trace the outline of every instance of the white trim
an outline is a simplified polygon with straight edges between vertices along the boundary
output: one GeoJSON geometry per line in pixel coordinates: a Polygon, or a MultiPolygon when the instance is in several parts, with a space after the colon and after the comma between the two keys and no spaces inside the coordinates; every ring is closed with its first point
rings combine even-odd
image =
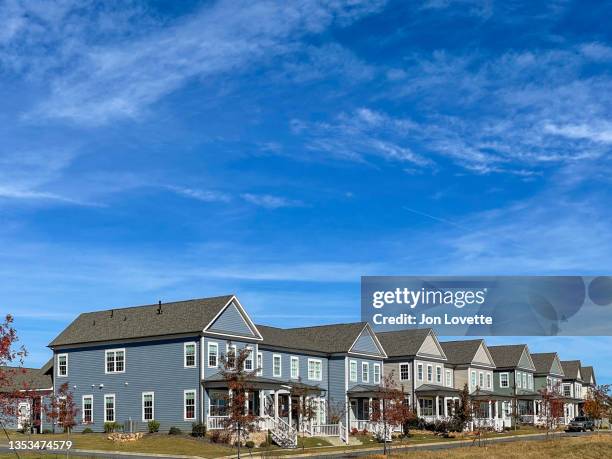
{"type": "Polygon", "coordinates": [[[226,364],[228,369],[236,369],[236,366],[238,354],[238,349],[236,344],[229,345],[231,344],[227,343],[226,344],[226,355],[225,353],[226,364]],[[234,364],[232,368],[229,365],[229,356],[230,348],[233,349],[234,360],[234,364]]]}
{"type": "Polygon", "coordinates": [[[247,356],[243,362],[243,370],[248,371],[252,372],[256,367],[256,363],[255,350],[252,346],[248,345],[247,345],[243,348],[249,351],[249,352],[247,356]],[[251,369],[246,369],[246,364],[250,359],[251,365],[251,369]]]}
{"type": "Polygon", "coordinates": [[[114,393],[110,394],[104,394],[103,405],[103,416],[104,422],[115,422],[116,420],[116,397],[114,393]],[[107,402],[106,404],[107,398],[112,398],[113,400],[113,418],[111,421],[107,420],[107,402]]]}
{"type": "Polygon", "coordinates": [[[275,377],[282,377],[282,355],[280,354],[273,354],[272,357],[272,376],[275,377]],[[275,373],[275,358],[278,357],[279,361],[279,367],[280,373],[278,374],[275,373]]]}
{"type": "Polygon", "coordinates": [[[444,376],[443,367],[440,365],[436,365],[435,374],[435,381],[437,384],[444,385],[444,376]],[[438,382],[438,369],[439,371],[440,380],[438,382]]]}
{"type": "Polygon", "coordinates": [[[290,379],[299,379],[300,375],[298,374],[300,373],[299,368],[299,357],[297,356],[290,356],[290,379]],[[296,374],[294,377],[293,372],[293,362],[297,362],[296,370],[296,374]]]}
{"type": "Polygon", "coordinates": [[[451,388],[454,386],[453,375],[453,370],[448,368],[445,368],[444,375],[444,385],[451,388]],[[450,375],[450,384],[449,382],[449,378],[446,377],[449,375],[450,375]]]}
{"type": "Polygon", "coordinates": [[[68,371],[69,373],[68,367],[68,363],[69,359],[67,353],[62,353],[57,355],[57,377],[68,377],[68,371]],[[60,357],[65,357],[66,361],[66,373],[62,375],[61,373],[60,375],[60,368],[59,361],[60,357]]]}
{"type": "Polygon", "coordinates": [[[155,392],[153,391],[144,391],[146,392],[142,392],[141,399],[141,406],[142,422],[147,422],[151,420],[155,420],[155,392]],[[152,397],[152,415],[151,419],[145,419],[145,412],[144,399],[146,395],[151,395],[152,397]]]}
{"type": "MultiPolygon", "coordinates": [[[[374,355],[370,354],[365,354],[357,352],[352,351],[353,346],[354,346],[359,338],[363,333],[364,329],[368,329],[370,335],[374,341],[381,354],[382,358],[388,358],[387,354],[379,340],[369,324],[370,323],[366,323],[349,348],[348,353],[356,355],[361,355],[371,357],[374,355]]],[[[377,355],[373,357],[378,357],[377,355]]]]}
{"type": "Polygon", "coordinates": [[[206,364],[208,368],[218,368],[219,364],[219,342],[209,341],[207,343],[207,349],[206,358],[207,360],[206,364]],[[216,348],[215,356],[215,360],[216,364],[214,365],[210,365],[210,348],[213,344],[216,348]]]}
{"type": "Polygon", "coordinates": [[[426,364],[426,382],[433,382],[434,380],[434,373],[433,368],[434,368],[433,364],[426,364]],[[431,373],[429,371],[431,368],[431,373]],[[430,375],[430,373],[431,374],[431,378],[430,375]]]}
{"type": "Polygon", "coordinates": [[[419,349],[416,354],[416,357],[429,358],[433,358],[441,360],[447,360],[446,354],[445,354],[441,345],[434,331],[430,330],[428,334],[424,338],[419,349]],[[428,336],[432,336],[439,352],[442,357],[432,355],[428,354],[422,354],[418,351],[420,351],[425,341],[428,336]]]}
{"type": "Polygon", "coordinates": [[[94,399],[92,394],[82,395],[82,403],[81,407],[82,415],[82,424],[92,424],[94,421],[94,412],[93,408],[94,404],[94,399]],[[86,422],[85,419],[85,399],[87,398],[91,399],[91,414],[90,418],[91,418],[90,422],[86,422]]]}
{"type": "Polygon", "coordinates": [[[369,378],[369,362],[362,362],[361,365],[361,378],[362,382],[364,382],[369,383],[370,379],[369,378]],[[364,370],[367,377],[368,378],[364,378],[364,370]]]}
{"type": "Polygon", "coordinates": [[[408,381],[412,378],[410,378],[411,368],[411,363],[409,362],[399,362],[398,365],[398,377],[399,381],[408,381]],[[408,367],[408,377],[406,378],[402,378],[402,365],[407,365],[408,367]]]}
{"type": "Polygon", "coordinates": [[[184,418],[183,416],[184,421],[193,421],[196,419],[197,401],[197,393],[196,389],[186,389],[188,390],[184,390],[183,405],[183,410],[184,418]],[[194,409],[194,414],[193,418],[188,418],[186,413],[187,409],[186,403],[187,399],[187,394],[189,393],[193,393],[194,409]]]}
{"type": "Polygon", "coordinates": [[[183,354],[183,360],[184,368],[197,368],[197,343],[195,342],[185,342],[183,348],[184,353],[183,354]],[[194,351],[194,364],[192,365],[187,365],[187,346],[191,346],[189,345],[193,345],[194,351]]]}
{"type": "Polygon", "coordinates": [[[382,376],[381,369],[381,364],[379,363],[374,363],[373,366],[373,383],[376,384],[380,384],[381,380],[381,374],[382,376]],[[378,369],[378,375],[377,373],[376,369],[378,369]]]}
{"type": "Polygon", "coordinates": [[[355,360],[349,360],[349,369],[348,376],[350,381],[353,382],[357,382],[358,380],[359,375],[358,362],[355,360]],[[355,376],[353,379],[352,374],[352,367],[353,363],[355,367],[355,376]]]}
{"type": "MultiPolygon", "coordinates": [[[[307,369],[308,373],[307,378],[308,376],[308,380],[318,381],[322,381],[323,377],[323,363],[321,359],[309,358],[308,361],[308,367],[307,369]],[[319,363],[320,365],[320,378],[310,378],[310,364],[312,363],[319,363]]],[[[317,373],[313,371],[313,375],[317,373]]]]}
{"type": "Polygon", "coordinates": [[[105,374],[120,374],[125,373],[126,369],[127,361],[127,354],[125,348],[114,348],[105,350],[104,359],[104,370],[105,374]],[[116,368],[116,353],[123,351],[123,371],[113,371],[109,372],[107,364],[108,360],[108,354],[112,352],[115,353],[114,367],[116,368]]]}
{"type": "Polygon", "coordinates": [[[262,376],[263,374],[263,352],[259,351],[256,354],[256,375],[258,376],[262,376]],[[259,365],[259,361],[261,361],[261,366],[259,365]]]}
{"type": "Polygon", "coordinates": [[[235,295],[233,295],[229,300],[220,310],[208,324],[204,327],[203,332],[208,333],[214,334],[222,336],[229,336],[239,338],[245,338],[245,336],[237,335],[230,335],[223,333],[212,332],[207,330],[222,314],[229,306],[231,304],[235,301],[237,307],[240,313],[247,324],[255,336],[250,338],[259,341],[263,341],[263,338],[259,331],[248,315],[238,299],[235,295]]]}
{"type": "Polygon", "coordinates": [[[422,363],[417,363],[417,369],[416,373],[417,377],[417,381],[425,381],[424,364],[422,363]],[[419,368],[420,370],[420,378],[419,375],[419,368]]]}

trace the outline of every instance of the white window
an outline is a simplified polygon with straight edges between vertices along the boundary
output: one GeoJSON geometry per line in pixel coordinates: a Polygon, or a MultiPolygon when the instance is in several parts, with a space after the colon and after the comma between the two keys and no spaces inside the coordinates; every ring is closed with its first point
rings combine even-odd
{"type": "Polygon", "coordinates": [[[322,361],[318,359],[308,359],[308,379],[318,381],[322,381],[322,361]]]}
{"type": "Polygon", "coordinates": [[[299,357],[295,356],[292,356],[290,362],[290,377],[293,379],[298,379],[299,377],[299,357]]]}
{"type": "Polygon", "coordinates": [[[417,365],[417,378],[419,381],[423,381],[423,364],[418,363],[420,364],[417,365]]]}
{"type": "Polygon", "coordinates": [[[366,362],[362,362],[362,382],[369,382],[369,363],[366,362]]]}
{"type": "Polygon", "coordinates": [[[282,363],[281,359],[281,355],[275,354],[273,356],[273,376],[276,377],[281,377],[282,375],[282,369],[281,365],[282,363]]]}
{"type": "Polygon", "coordinates": [[[125,349],[112,349],[105,351],[105,358],[106,364],[105,369],[105,373],[125,373],[125,349]]]}
{"type": "Polygon", "coordinates": [[[379,384],[381,380],[381,368],[380,364],[374,364],[373,367],[373,381],[375,384],[379,384]]]}
{"type": "Polygon", "coordinates": [[[445,383],[447,387],[451,387],[453,386],[452,379],[452,370],[447,369],[445,372],[446,378],[446,379],[445,383]]]}
{"type": "Polygon", "coordinates": [[[142,392],[142,420],[147,421],[154,420],[154,392],[142,392]]]}
{"type": "Polygon", "coordinates": [[[106,422],[115,422],[115,394],[106,394],[104,397],[105,414],[104,418],[106,422]]]}
{"type": "Polygon", "coordinates": [[[516,377],[516,387],[518,388],[522,388],[521,383],[521,373],[519,372],[517,372],[515,373],[516,377]]]}
{"type": "Polygon", "coordinates": [[[253,369],[253,349],[249,347],[246,347],[248,353],[245,358],[244,363],[244,370],[247,371],[252,371],[253,369]]]}
{"type": "Polygon", "coordinates": [[[218,343],[214,342],[209,342],[208,345],[208,367],[210,368],[217,367],[218,365],[218,343]]]}
{"type": "Polygon", "coordinates": [[[427,380],[428,382],[432,382],[433,380],[433,366],[431,365],[427,365],[427,380]]]}
{"type": "Polygon", "coordinates": [[[566,397],[571,397],[571,385],[569,384],[563,384],[563,395],[566,397]]]}
{"type": "Polygon", "coordinates": [[[442,383],[442,367],[440,366],[436,366],[436,382],[440,384],[442,383]]]}
{"type": "Polygon", "coordinates": [[[257,355],[257,376],[262,376],[263,374],[263,356],[262,352],[258,352],[257,355]]]}
{"type": "Polygon", "coordinates": [[[189,342],[184,344],[184,368],[192,368],[196,367],[196,342],[189,342]]]}
{"type": "Polygon", "coordinates": [[[235,345],[231,345],[227,344],[226,347],[226,364],[228,369],[234,369],[236,364],[237,352],[237,346],[235,345]]]}
{"type": "Polygon", "coordinates": [[[473,389],[475,388],[477,384],[476,379],[476,371],[471,371],[471,388],[473,389]]]}
{"type": "Polygon", "coordinates": [[[196,390],[184,390],[184,420],[194,420],[196,417],[196,402],[195,404],[196,396],[196,390]]]}
{"type": "Polygon", "coordinates": [[[523,372],[522,379],[523,388],[525,389],[529,388],[527,386],[527,374],[523,372]]]}
{"type": "Polygon", "coordinates": [[[486,376],[487,389],[491,389],[491,373],[487,373],[486,376]]]}
{"type": "Polygon", "coordinates": [[[530,372],[530,374],[528,374],[528,379],[529,389],[533,390],[533,376],[530,372]]]}
{"type": "Polygon", "coordinates": [[[93,422],[93,395],[84,395],[82,398],[82,420],[83,424],[89,424],[93,422]]]}
{"type": "Polygon", "coordinates": [[[63,377],[68,376],[68,354],[59,354],[57,358],[58,365],[57,376],[59,377],[63,377]]]}
{"type": "Polygon", "coordinates": [[[350,363],[350,370],[349,375],[351,383],[352,382],[356,382],[358,377],[358,366],[357,361],[351,360],[350,363]]]}
{"type": "Polygon", "coordinates": [[[509,386],[509,374],[507,373],[500,373],[499,376],[500,387],[503,388],[508,388],[509,386]]]}
{"type": "Polygon", "coordinates": [[[399,377],[400,381],[410,380],[410,364],[408,363],[400,363],[399,366],[399,377]]]}
{"type": "Polygon", "coordinates": [[[479,372],[479,386],[480,388],[484,388],[484,376],[483,372],[479,372]]]}

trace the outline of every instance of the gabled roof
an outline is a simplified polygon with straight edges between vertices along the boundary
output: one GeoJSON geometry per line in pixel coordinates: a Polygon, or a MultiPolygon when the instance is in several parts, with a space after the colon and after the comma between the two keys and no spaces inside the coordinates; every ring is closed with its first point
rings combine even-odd
{"type": "Polygon", "coordinates": [[[583,381],[587,384],[596,384],[596,380],[594,370],[592,366],[583,366],[585,367],[581,367],[582,371],[582,377],[583,381]]]}
{"type": "Polygon", "coordinates": [[[13,382],[9,387],[0,387],[0,392],[7,392],[11,393],[15,391],[28,390],[41,390],[53,388],[52,374],[45,374],[42,369],[32,368],[21,368],[4,366],[0,367],[0,371],[12,373],[9,379],[13,382]]]}
{"type": "Polygon", "coordinates": [[[363,330],[368,324],[364,322],[354,322],[356,323],[338,324],[284,329],[261,325],[256,325],[263,338],[263,342],[259,345],[267,345],[299,350],[313,351],[327,354],[336,353],[348,353],[355,341],[363,330]]]}
{"type": "Polygon", "coordinates": [[[570,361],[560,361],[565,375],[565,379],[582,380],[580,371],[581,365],[580,360],[574,360],[570,361]]]}
{"type": "Polygon", "coordinates": [[[161,313],[158,313],[160,306],[159,304],[114,309],[85,313],[80,315],[48,345],[52,347],[57,346],[160,336],[190,333],[201,333],[235,297],[230,295],[216,297],[165,303],[161,304],[161,313]]]}
{"type": "Polygon", "coordinates": [[[440,342],[441,345],[447,358],[448,363],[456,365],[468,365],[472,364],[487,365],[487,362],[475,362],[474,360],[478,351],[482,346],[485,351],[487,357],[492,361],[494,361],[483,339],[476,339],[472,340],[463,340],[440,342]]]}
{"type": "Polygon", "coordinates": [[[417,356],[427,338],[432,336],[440,352],[442,359],[446,359],[443,349],[439,344],[432,329],[428,328],[426,329],[411,329],[376,333],[379,339],[386,352],[389,357],[412,357],[417,356]]]}
{"type": "Polygon", "coordinates": [[[526,344],[518,344],[514,345],[509,345],[489,346],[488,348],[498,369],[511,368],[535,369],[526,344]],[[527,361],[529,365],[525,365],[521,366],[521,360],[525,354],[527,357],[527,361]]]}
{"type": "Polygon", "coordinates": [[[536,369],[536,374],[541,375],[547,375],[551,374],[563,377],[565,374],[560,374],[554,369],[555,365],[555,361],[559,362],[557,352],[553,352],[551,353],[532,353],[531,356],[536,369]]]}

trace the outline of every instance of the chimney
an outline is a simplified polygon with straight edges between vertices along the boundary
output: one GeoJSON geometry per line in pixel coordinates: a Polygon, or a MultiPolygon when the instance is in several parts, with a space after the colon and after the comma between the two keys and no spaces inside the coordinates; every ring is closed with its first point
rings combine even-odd
{"type": "Polygon", "coordinates": [[[162,314],[162,304],[161,300],[159,300],[158,305],[157,314],[162,314]]]}

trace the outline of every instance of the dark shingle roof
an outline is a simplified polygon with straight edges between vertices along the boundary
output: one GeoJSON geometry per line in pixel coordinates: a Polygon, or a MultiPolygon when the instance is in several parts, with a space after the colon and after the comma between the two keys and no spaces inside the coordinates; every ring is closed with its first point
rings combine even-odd
{"type": "Polygon", "coordinates": [[[166,303],[162,303],[162,313],[158,315],[158,304],[83,313],[79,316],[48,345],[53,346],[86,343],[177,334],[201,332],[230,300],[233,296],[228,295],[217,297],[166,303]]]}
{"type": "Polygon", "coordinates": [[[532,360],[536,369],[536,374],[550,374],[555,358],[558,354],[554,353],[531,353],[532,360]]]}
{"type": "Polygon", "coordinates": [[[440,343],[447,358],[448,363],[457,365],[466,364],[471,364],[478,349],[484,340],[480,339],[476,339],[474,340],[464,340],[441,342],[440,343]]]}
{"type": "Polygon", "coordinates": [[[573,360],[571,361],[561,361],[562,368],[565,375],[565,379],[572,379],[579,380],[578,373],[580,372],[581,364],[579,360],[573,360]]]}
{"type": "Polygon", "coordinates": [[[356,323],[340,324],[284,329],[262,325],[256,325],[263,338],[262,344],[287,348],[313,351],[325,353],[343,353],[348,351],[363,329],[366,325],[365,321],[356,323]]]}
{"type": "Polygon", "coordinates": [[[11,392],[19,390],[34,390],[49,389],[53,386],[52,377],[50,374],[45,374],[41,369],[31,368],[0,367],[0,372],[10,372],[9,380],[13,383],[9,386],[0,387],[0,392],[11,392]]]}
{"type": "Polygon", "coordinates": [[[386,332],[381,332],[376,334],[386,352],[389,357],[412,356],[416,355],[424,341],[431,331],[431,329],[410,329],[405,330],[386,332]]]}
{"type": "Polygon", "coordinates": [[[594,370],[592,366],[583,366],[585,367],[581,367],[581,372],[582,378],[585,383],[590,384],[591,382],[591,377],[593,380],[594,385],[596,381],[594,373],[594,370]]]}
{"type": "Polygon", "coordinates": [[[518,344],[514,345],[510,345],[490,346],[488,347],[495,364],[499,368],[508,368],[517,367],[519,363],[524,350],[527,346],[524,344],[518,344]]]}

